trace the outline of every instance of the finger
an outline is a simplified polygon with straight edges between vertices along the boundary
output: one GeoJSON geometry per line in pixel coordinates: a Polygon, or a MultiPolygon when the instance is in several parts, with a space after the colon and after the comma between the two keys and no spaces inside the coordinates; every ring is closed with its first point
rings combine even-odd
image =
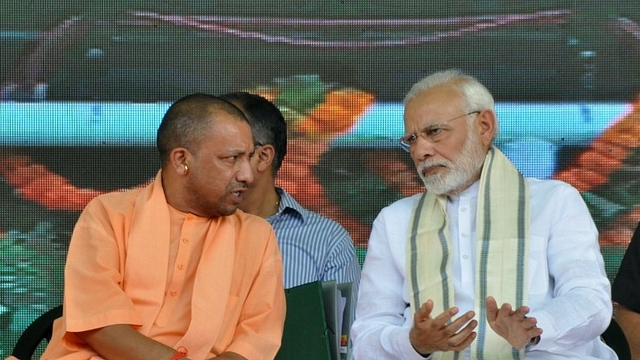
{"type": "Polygon", "coordinates": [[[467,337],[462,340],[459,344],[451,346],[451,350],[456,351],[461,351],[465,349],[470,346],[470,345],[476,337],[478,333],[474,332],[471,332],[467,337]]]}
{"type": "Polygon", "coordinates": [[[527,334],[528,338],[534,338],[534,337],[542,335],[543,331],[543,329],[541,328],[535,327],[528,330],[527,329],[527,334]]]}
{"type": "Polygon", "coordinates": [[[498,309],[496,300],[491,296],[490,296],[485,299],[485,305],[487,312],[487,320],[491,321],[495,319],[497,315],[498,309]]]}
{"type": "MultiPolygon", "coordinates": [[[[506,303],[504,303],[500,308],[497,313],[497,318],[505,319],[512,315],[513,314],[512,307],[510,304],[506,303]]],[[[519,318],[522,319],[522,317],[519,318]]]]}
{"type": "Polygon", "coordinates": [[[424,314],[428,317],[430,316],[434,306],[433,301],[430,299],[428,299],[424,305],[423,303],[423,309],[424,314]]]}
{"type": "Polygon", "coordinates": [[[487,309],[488,310],[493,311],[497,311],[497,309],[498,309],[496,300],[492,296],[488,296],[485,300],[485,305],[487,309]]]}
{"type": "Polygon", "coordinates": [[[456,346],[464,342],[467,337],[477,328],[478,323],[475,319],[469,322],[455,333],[450,336],[449,339],[450,345],[456,346]]]}
{"type": "MultiPolygon", "coordinates": [[[[465,335],[458,338],[465,337],[475,329],[477,325],[477,321],[473,320],[475,314],[473,311],[469,311],[454,321],[449,323],[439,323],[442,318],[438,318],[438,317],[431,322],[430,327],[434,330],[438,331],[443,339],[448,339],[460,332],[464,330],[465,335]]],[[[460,342],[461,340],[456,341],[460,342]]]]}
{"type": "MultiPolygon", "coordinates": [[[[473,319],[475,316],[475,312],[473,311],[468,311],[449,324],[448,327],[450,327],[455,330],[452,333],[452,334],[457,332],[473,319]]],[[[474,322],[477,324],[477,321],[474,322]]]]}
{"type": "Polygon", "coordinates": [[[526,329],[528,329],[537,327],[537,319],[532,317],[533,318],[525,317],[523,321],[522,322],[522,327],[526,329]]]}
{"type": "Polygon", "coordinates": [[[527,306],[521,306],[514,311],[514,316],[525,318],[528,313],[530,312],[530,308],[527,306]]]}
{"type": "Polygon", "coordinates": [[[414,315],[414,323],[418,323],[423,321],[429,318],[431,314],[431,312],[433,308],[433,301],[429,298],[416,312],[414,315]]]}
{"type": "Polygon", "coordinates": [[[460,310],[456,307],[452,307],[440,314],[434,318],[433,319],[433,323],[439,327],[437,328],[444,328],[459,311],[460,310]]]}
{"type": "Polygon", "coordinates": [[[503,303],[499,310],[499,311],[505,313],[509,314],[513,314],[513,310],[512,306],[508,303],[503,303]]]}
{"type": "Polygon", "coordinates": [[[526,332],[525,333],[525,338],[527,339],[531,339],[535,337],[539,336],[543,333],[543,329],[535,327],[524,331],[526,332]]]}

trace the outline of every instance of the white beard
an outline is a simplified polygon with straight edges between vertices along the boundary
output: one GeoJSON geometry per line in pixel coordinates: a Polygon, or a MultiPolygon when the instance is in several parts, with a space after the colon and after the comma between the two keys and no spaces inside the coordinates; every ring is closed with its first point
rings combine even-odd
{"type": "Polygon", "coordinates": [[[486,155],[480,141],[480,137],[473,132],[470,132],[470,136],[464,145],[459,155],[452,161],[444,159],[440,160],[424,160],[418,167],[418,173],[424,184],[427,190],[436,194],[446,194],[450,195],[458,193],[465,189],[473,183],[472,179],[480,170],[484,162],[486,155]],[[445,169],[428,176],[423,175],[424,170],[433,166],[444,166],[445,169]]]}

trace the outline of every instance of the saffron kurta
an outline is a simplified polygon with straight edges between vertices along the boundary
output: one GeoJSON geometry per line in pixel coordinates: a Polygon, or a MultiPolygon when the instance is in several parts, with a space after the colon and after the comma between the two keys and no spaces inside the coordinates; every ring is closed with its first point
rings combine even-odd
{"type": "Polygon", "coordinates": [[[64,316],[55,323],[53,338],[41,359],[89,360],[101,358],[72,333],[116,324],[130,324],[141,333],[174,348],[181,346],[187,348],[191,359],[205,359],[229,350],[252,360],[272,359],[279,348],[285,316],[285,302],[282,279],[282,262],[273,230],[265,220],[239,211],[230,216],[208,219],[180,212],[167,205],[159,172],[155,182],[146,188],[100,196],[92,201],[81,214],[71,240],[65,272],[64,316]]]}

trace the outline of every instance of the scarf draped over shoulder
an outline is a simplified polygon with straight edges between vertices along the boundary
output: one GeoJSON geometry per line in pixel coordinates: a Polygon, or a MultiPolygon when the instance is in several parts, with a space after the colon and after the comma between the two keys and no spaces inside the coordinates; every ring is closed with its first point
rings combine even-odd
{"type": "MultiPolygon", "coordinates": [[[[478,200],[476,213],[477,255],[475,273],[475,298],[474,309],[479,325],[476,330],[478,335],[471,345],[471,358],[481,360],[524,359],[524,351],[512,348],[507,341],[493,332],[486,320],[485,298],[492,295],[499,304],[508,303],[516,308],[527,304],[526,284],[529,232],[529,198],[527,182],[505,155],[493,146],[487,153],[480,178],[478,200]]],[[[407,272],[413,313],[430,298],[434,304],[433,318],[456,304],[451,270],[452,256],[452,243],[449,233],[449,224],[446,211],[447,196],[425,192],[414,208],[409,227],[407,249],[407,272]]],[[[458,359],[460,354],[456,352],[436,352],[433,359],[458,359]]]]}

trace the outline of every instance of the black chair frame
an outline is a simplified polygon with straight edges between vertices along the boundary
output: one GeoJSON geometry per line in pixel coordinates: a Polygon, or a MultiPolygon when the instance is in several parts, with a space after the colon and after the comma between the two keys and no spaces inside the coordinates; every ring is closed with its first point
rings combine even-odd
{"type": "Polygon", "coordinates": [[[62,316],[62,304],[47,311],[34,320],[23,332],[17,341],[12,352],[13,356],[21,360],[31,360],[38,346],[44,341],[48,342],[51,338],[54,320],[62,316]]]}

